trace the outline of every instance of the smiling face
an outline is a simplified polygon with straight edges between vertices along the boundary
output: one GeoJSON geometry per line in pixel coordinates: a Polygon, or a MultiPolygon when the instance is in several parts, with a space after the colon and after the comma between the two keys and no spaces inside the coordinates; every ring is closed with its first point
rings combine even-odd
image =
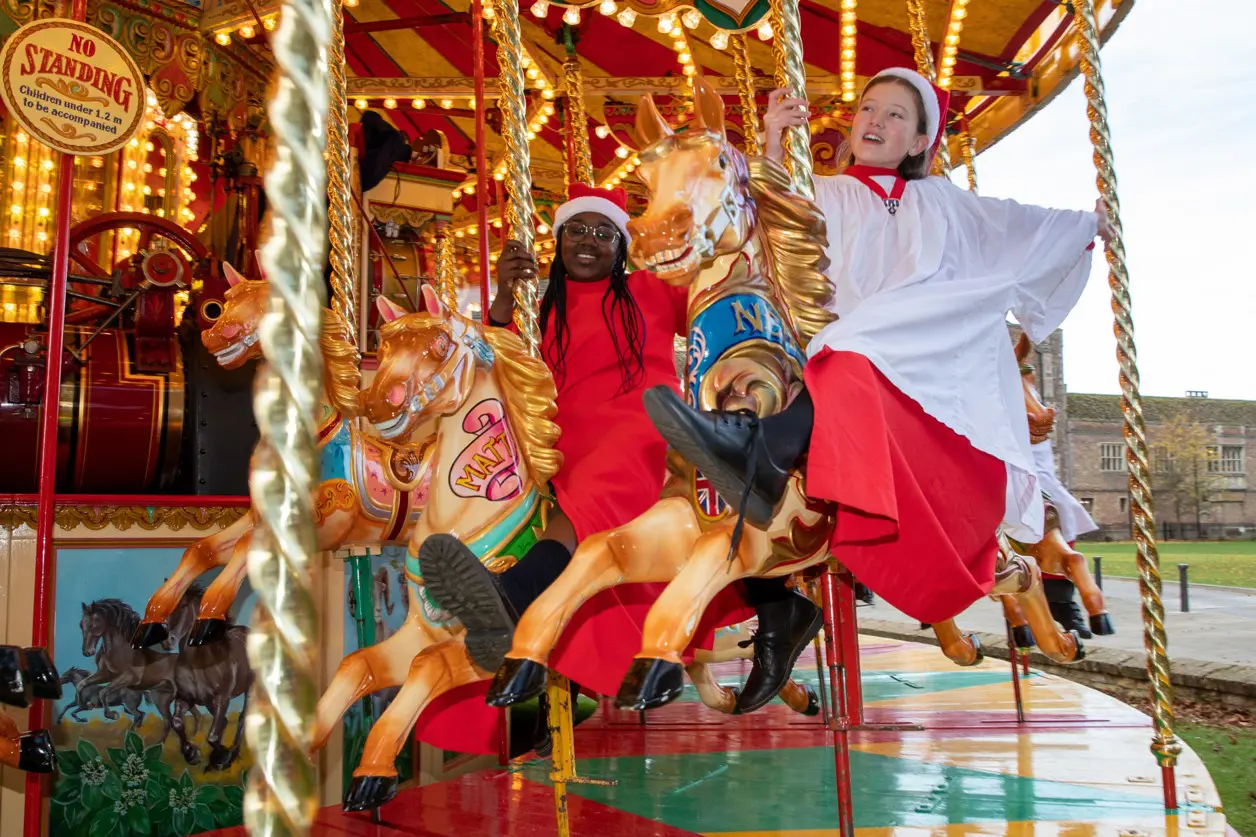
{"type": "Polygon", "coordinates": [[[560,231],[561,245],[561,255],[569,280],[579,282],[591,282],[600,281],[609,277],[613,269],[622,234],[610,219],[598,212],[582,212],[573,216],[564,223],[560,231]]]}
{"type": "Polygon", "coordinates": [[[905,81],[889,78],[870,84],[865,90],[852,124],[851,147],[856,163],[867,166],[895,169],[908,157],[922,154],[929,145],[922,102],[919,93],[905,81]]]}

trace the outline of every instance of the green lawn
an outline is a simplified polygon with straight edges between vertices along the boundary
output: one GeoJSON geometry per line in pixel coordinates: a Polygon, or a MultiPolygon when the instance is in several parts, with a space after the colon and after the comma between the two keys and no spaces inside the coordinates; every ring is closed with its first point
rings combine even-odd
{"type": "Polygon", "coordinates": [[[1215,726],[1184,722],[1177,725],[1176,732],[1203,760],[1220,794],[1228,824],[1244,837],[1256,836],[1256,729],[1223,729],[1215,726]]]}
{"type": "MultiPolygon", "coordinates": [[[[1192,583],[1210,584],[1256,588],[1256,541],[1197,542],[1189,541],[1172,541],[1158,544],[1162,575],[1164,581],[1176,581],[1178,577],[1178,563],[1190,564],[1189,578],[1192,583]]],[[[1102,556],[1103,575],[1113,577],[1136,577],[1135,548],[1133,542],[1079,542],[1076,547],[1089,557],[1102,556]]]]}

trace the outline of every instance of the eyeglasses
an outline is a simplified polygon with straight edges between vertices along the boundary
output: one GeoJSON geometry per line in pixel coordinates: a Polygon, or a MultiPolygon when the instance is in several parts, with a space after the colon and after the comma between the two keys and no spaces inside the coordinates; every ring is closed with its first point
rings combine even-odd
{"type": "Polygon", "coordinates": [[[591,227],[585,224],[577,222],[570,222],[562,226],[562,234],[574,240],[582,240],[590,234],[600,241],[605,242],[613,242],[619,237],[619,231],[608,227],[591,227]]]}

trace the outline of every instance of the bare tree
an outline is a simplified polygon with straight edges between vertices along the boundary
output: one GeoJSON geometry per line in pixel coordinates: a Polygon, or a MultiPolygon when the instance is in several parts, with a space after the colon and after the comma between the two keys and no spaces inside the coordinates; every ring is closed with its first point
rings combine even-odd
{"type": "Polygon", "coordinates": [[[1202,537],[1203,523],[1211,514],[1212,508],[1225,488],[1224,477],[1216,473],[1217,447],[1210,430],[1194,416],[1187,406],[1174,413],[1164,422],[1149,429],[1149,437],[1152,444],[1154,486],[1157,498],[1166,498],[1177,523],[1193,520],[1197,538],[1202,537]]]}

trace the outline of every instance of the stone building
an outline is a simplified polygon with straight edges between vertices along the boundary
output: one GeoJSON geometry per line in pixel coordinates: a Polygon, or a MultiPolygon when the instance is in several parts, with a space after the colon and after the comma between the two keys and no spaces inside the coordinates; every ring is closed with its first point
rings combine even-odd
{"type": "MultiPolygon", "coordinates": [[[[1166,458],[1156,445],[1157,428],[1174,416],[1184,414],[1204,427],[1213,456],[1205,463],[1211,492],[1209,501],[1200,504],[1198,519],[1194,505],[1179,515],[1170,496],[1157,497],[1156,518],[1161,538],[1256,538],[1256,492],[1248,488],[1256,488],[1256,401],[1212,399],[1200,391],[1180,397],[1143,397],[1143,411],[1152,452],[1153,471],[1166,468],[1166,458]]],[[[1131,535],[1120,396],[1068,392],[1063,376],[1063,335],[1058,331],[1036,350],[1031,361],[1037,369],[1039,387],[1044,403],[1056,410],[1056,429],[1053,437],[1059,478],[1088,509],[1102,530],[1091,537],[1123,539],[1131,535]]],[[[1019,336],[1019,328],[1011,326],[1013,340],[1019,336]]]]}

